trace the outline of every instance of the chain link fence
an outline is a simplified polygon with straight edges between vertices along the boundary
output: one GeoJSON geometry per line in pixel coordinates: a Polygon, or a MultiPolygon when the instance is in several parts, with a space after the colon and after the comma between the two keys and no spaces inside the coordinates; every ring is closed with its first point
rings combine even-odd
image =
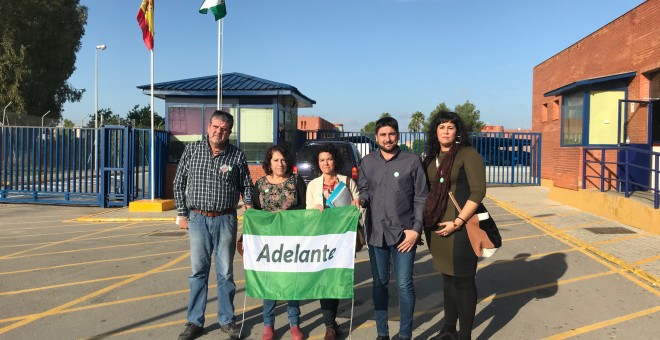
{"type": "Polygon", "coordinates": [[[56,119],[45,117],[41,117],[18,113],[16,112],[7,111],[2,114],[0,125],[1,126],[28,127],[55,127],[60,126],[61,122],[63,122],[63,119],[56,119]]]}

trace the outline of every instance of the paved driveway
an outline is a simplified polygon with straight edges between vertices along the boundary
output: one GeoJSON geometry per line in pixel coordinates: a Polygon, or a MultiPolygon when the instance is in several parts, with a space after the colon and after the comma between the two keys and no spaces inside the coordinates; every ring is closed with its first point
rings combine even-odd
{"type": "MultiPolygon", "coordinates": [[[[187,278],[189,274],[188,237],[168,221],[112,222],[76,222],[74,218],[98,214],[102,209],[29,205],[0,205],[0,339],[98,339],[109,338],[132,339],[173,339],[183,330],[188,296],[187,278]]],[[[480,262],[477,278],[480,299],[473,336],[480,339],[508,339],[567,338],[573,336],[582,339],[660,339],[660,295],[658,288],[628,271],[572,243],[543,227],[549,220],[541,214],[529,215],[500,200],[487,200],[486,203],[498,224],[505,241],[503,247],[494,257],[480,262]]],[[[423,245],[418,251],[414,274],[417,297],[414,336],[425,340],[439,330],[443,314],[442,277],[432,269],[431,256],[423,245]]],[[[339,318],[342,329],[348,330],[352,314],[353,339],[375,339],[375,333],[371,299],[370,268],[366,249],[356,254],[355,301],[341,300],[339,318]]],[[[235,262],[237,290],[235,302],[238,320],[244,319],[243,336],[248,339],[261,339],[261,301],[244,297],[244,273],[238,255],[235,262]]],[[[302,330],[312,339],[323,339],[324,330],[317,300],[302,303],[302,330]]],[[[201,338],[224,338],[217,327],[215,283],[213,278],[207,314],[207,334],[201,338]]],[[[398,307],[396,290],[391,282],[390,296],[391,330],[394,340],[398,327],[398,307]]],[[[277,308],[276,333],[284,339],[289,338],[284,305],[277,308]]]]}

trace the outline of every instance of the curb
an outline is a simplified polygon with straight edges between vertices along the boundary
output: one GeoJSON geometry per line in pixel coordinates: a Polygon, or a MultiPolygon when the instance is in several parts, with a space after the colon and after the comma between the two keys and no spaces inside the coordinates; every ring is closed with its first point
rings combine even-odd
{"type": "Polygon", "coordinates": [[[585,250],[601,258],[606,261],[614,264],[631,273],[656,289],[660,284],[660,280],[652,274],[634,266],[629,263],[586,243],[555,228],[547,224],[536,220],[526,214],[499,200],[487,195],[488,198],[504,209],[536,226],[541,229],[577,247],[585,250]]]}

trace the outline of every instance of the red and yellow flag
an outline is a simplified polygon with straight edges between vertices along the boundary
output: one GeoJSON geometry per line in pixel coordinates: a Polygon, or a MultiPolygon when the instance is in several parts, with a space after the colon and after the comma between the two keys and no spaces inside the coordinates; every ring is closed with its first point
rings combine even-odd
{"type": "Polygon", "coordinates": [[[143,39],[146,46],[149,50],[152,50],[154,45],[154,24],[153,20],[154,0],[142,0],[142,3],[138,12],[137,16],[137,20],[143,34],[143,39]]]}

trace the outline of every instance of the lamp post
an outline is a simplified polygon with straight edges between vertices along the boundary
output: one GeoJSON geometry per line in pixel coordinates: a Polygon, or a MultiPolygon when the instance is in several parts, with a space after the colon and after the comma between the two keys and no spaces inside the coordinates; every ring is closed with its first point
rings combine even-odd
{"type": "Polygon", "coordinates": [[[5,120],[6,110],[12,103],[10,100],[9,104],[6,105],[3,111],[3,116],[2,123],[3,127],[5,124],[5,120]]]}
{"type": "Polygon", "coordinates": [[[97,142],[98,134],[98,50],[105,50],[107,46],[104,44],[95,46],[95,104],[94,117],[95,121],[94,128],[95,126],[94,137],[94,167],[95,171],[98,171],[98,146],[97,142]]]}

